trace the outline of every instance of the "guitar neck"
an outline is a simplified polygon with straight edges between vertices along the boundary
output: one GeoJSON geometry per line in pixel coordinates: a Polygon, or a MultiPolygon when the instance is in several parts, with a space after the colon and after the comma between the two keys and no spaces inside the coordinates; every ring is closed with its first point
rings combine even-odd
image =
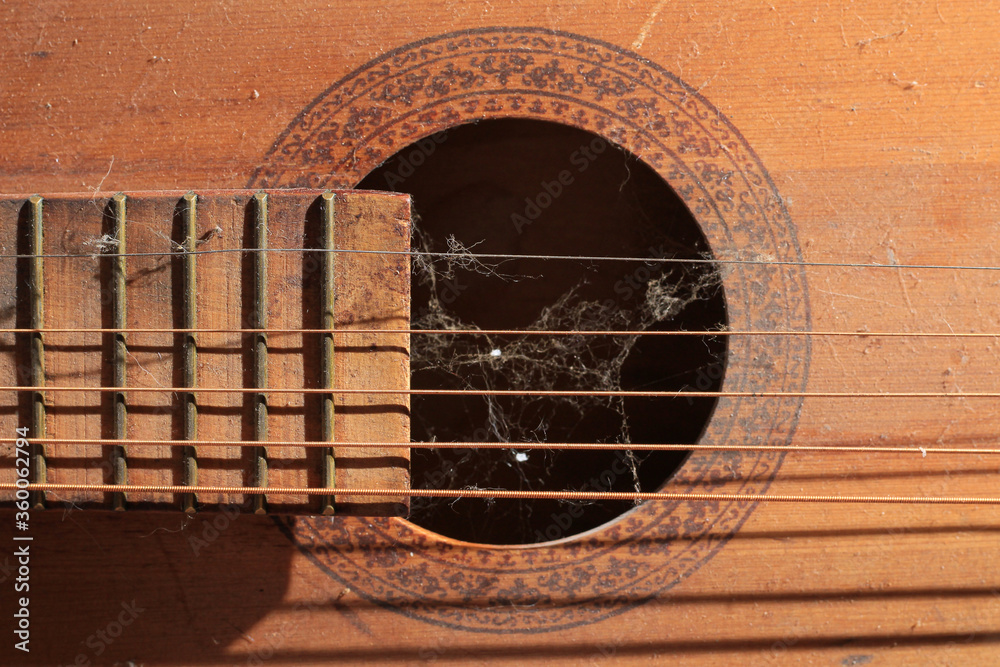
{"type": "Polygon", "coordinates": [[[195,193],[153,192],[97,197],[74,194],[0,199],[0,230],[21,258],[5,257],[0,275],[6,300],[2,324],[8,343],[0,363],[0,384],[17,388],[15,408],[27,443],[35,506],[72,505],[116,509],[208,509],[238,502],[260,512],[392,515],[406,512],[405,497],[352,496],[336,503],[336,488],[400,489],[408,486],[408,395],[395,394],[368,401],[359,389],[408,389],[408,335],[377,330],[405,330],[409,317],[409,202],[404,195],[309,191],[283,192],[215,191],[195,193]],[[383,442],[382,447],[338,449],[337,442],[383,442]],[[95,487],[130,487],[128,493],[95,487]]]}

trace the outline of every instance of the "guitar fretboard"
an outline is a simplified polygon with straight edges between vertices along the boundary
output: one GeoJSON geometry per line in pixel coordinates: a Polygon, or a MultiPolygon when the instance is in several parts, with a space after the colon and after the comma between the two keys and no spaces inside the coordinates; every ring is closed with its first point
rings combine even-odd
{"type": "Polygon", "coordinates": [[[397,497],[337,497],[336,488],[397,489],[408,487],[408,396],[385,394],[370,396],[356,390],[408,389],[408,336],[377,329],[405,330],[409,320],[409,260],[404,253],[409,249],[409,201],[405,196],[355,191],[211,191],[213,192],[0,197],[0,386],[24,388],[0,399],[1,480],[16,483],[25,456],[31,483],[77,487],[32,492],[33,507],[99,507],[119,510],[175,508],[189,513],[239,503],[246,511],[378,515],[405,514],[405,501],[397,497]],[[337,442],[395,443],[399,446],[337,448],[337,442]],[[82,488],[100,485],[147,488],[129,492],[82,488]],[[262,488],[258,493],[222,493],[218,488],[262,488]]]}

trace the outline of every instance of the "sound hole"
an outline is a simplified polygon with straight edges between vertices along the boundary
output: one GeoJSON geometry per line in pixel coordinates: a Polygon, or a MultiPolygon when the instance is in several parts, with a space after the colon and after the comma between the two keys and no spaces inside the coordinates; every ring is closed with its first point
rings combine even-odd
{"type": "MultiPolygon", "coordinates": [[[[727,320],[720,275],[705,264],[546,259],[475,259],[475,253],[662,258],[711,257],[707,241],[681,199],[656,172],[633,155],[589,132],[552,123],[511,118],[455,127],[404,148],[365,178],[358,187],[411,193],[414,207],[414,250],[455,253],[447,258],[418,257],[413,260],[412,326],[426,329],[703,330],[723,327],[727,320]]],[[[467,396],[413,396],[411,430],[412,441],[510,442],[505,449],[416,449],[411,452],[413,488],[497,488],[523,490],[645,491],[659,489],[682,464],[687,452],[654,452],[642,449],[648,443],[695,443],[716,405],[712,398],[467,396]],[[632,443],[635,449],[598,451],[554,450],[527,445],[531,442],[632,443]]],[[[726,337],[684,336],[631,336],[415,335],[411,344],[411,382],[414,389],[607,390],[718,390],[725,370],[726,337]]],[[[497,544],[524,544],[560,539],[597,527],[628,511],[633,503],[413,498],[411,520],[432,531],[466,541],[497,544]]]]}

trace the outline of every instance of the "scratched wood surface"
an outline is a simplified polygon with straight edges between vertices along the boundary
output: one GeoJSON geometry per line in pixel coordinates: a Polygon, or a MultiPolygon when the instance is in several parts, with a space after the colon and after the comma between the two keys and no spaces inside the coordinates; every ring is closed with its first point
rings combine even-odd
{"type": "MultiPolygon", "coordinates": [[[[186,189],[289,185],[301,177],[350,186],[378,161],[364,152],[366,136],[305,134],[325,150],[291,148],[285,130],[313,118],[305,109],[332,84],[361,71],[373,81],[399,64],[391,59],[365,64],[417,39],[430,41],[404,51],[420,63],[466,50],[460,39],[438,40],[439,35],[496,26],[523,26],[551,32],[570,89],[601,67],[588,59],[673,73],[728,118],[774,181],[806,262],[997,265],[1000,14],[990,3],[638,2],[276,2],[262,9],[212,3],[6,3],[0,10],[5,39],[0,47],[0,191],[7,193],[186,189]],[[577,56],[589,64],[565,69],[577,56]]],[[[469,548],[410,527],[401,519],[280,522],[239,512],[216,516],[125,515],[68,511],[32,516],[32,653],[25,657],[4,640],[4,662],[48,664],[313,664],[386,661],[455,663],[540,660],[566,664],[614,662],[697,664],[990,664],[1000,642],[999,510],[978,506],[760,504],[736,524],[723,519],[689,538],[623,537],[623,524],[553,545],[525,548],[469,548]],[[653,593],[638,578],[609,595],[561,578],[561,564],[597,550],[599,542],[619,555],[620,570],[669,561],[688,546],[705,557],[653,593]]],[[[804,282],[813,330],[987,332],[1000,330],[1000,285],[994,272],[805,267],[804,282]]],[[[804,384],[811,391],[997,391],[997,340],[871,337],[814,340],[804,384]]],[[[807,399],[798,407],[792,443],[987,447],[996,442],[996,399],[807,399]]],[[[995,456],[798,453],[784,458],[767,493],[942,495],[997,495],[995,456]]],[[[475,75],[465,82],[471,104],[455,111],[455,119],[536,114],[507,96],[477,92],[475,75]]],[[[387,123],[401,89],[388,87],[378,104],[314,111],[387,123]]],[[[414,116],[392,136],[397,148],[448,123],[437,115],[414,116]]],[[[498,85],[530,92],[559,82],[529,67],[498,85]]],[[[552,64],[536,32],[508,29],[501,35],[530,35],[515,46],[539,66],[552,64]]],[[[622,114],[654,97],[641,91],[618,101],[611,84],[596,105],[622,114]]],[[[479,60],[476,76],[494,81],[503,50],[516,48],[501,38],[494,61],[479,60]]],[[[7,550],[2,569],[4,609],[13,604],[14,561],[7,550]]],[[[418,71],[410,96],[430,98],[435,86],[418,71]]],[[[628,579],[629,574],[605,565],[588,576],[628,579]]],[[[566,123],[582,108],[568,89],[566,123]]],[[[645,148],[630,134],[622,141],[642,157],[645,148]]],[[[4,514],[3,535],[12,534],[13,517],[4,514]]],[[[751,378],[752,364],[731,379],[751,378]]]]}

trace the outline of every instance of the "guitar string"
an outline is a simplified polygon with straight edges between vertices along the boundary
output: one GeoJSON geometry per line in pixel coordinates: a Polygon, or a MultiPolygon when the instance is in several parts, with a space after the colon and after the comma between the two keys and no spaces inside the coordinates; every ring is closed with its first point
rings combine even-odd
{"type": "MultiPolygon", "coordinates": [[[[313,448],[374,449],[397,448],[428,449],[510,449],[517,450],[540,449],[566,450],[621,451],[637,450],[648,451],[719,451],[752,452],[768,451],[914,454],[923,457],[929,454],[1000,455],[1000,447],[939,447],[864,445],[732,445],[661,443],[643,444],[639,443],[487,442],[448,442],[334,441],[267,440],[264,444],[269,448],[313,448]]],[[[261,441],[229,440],[179,440],[83,438],[28,438],[29,443],[92,446],[107,446],[124,445],[144,447],[166,446],[256,447],[262,445],[261,441]]],[[[17,438],[0,438],[0,443],[15,443],[17,438]]]]}
{"type": "MultiPolygon", "coordinates": [[[[76,254],[44,254],[41,258],[100,258],[185,256],[203,254],[271,252],[329,252],[351,254],[380,254],[434,257],[465,260],[492,259],[525,259],[636,262],[737,265],[904,269],[972,270],[999,271],[1000,266],[978,265],[896,264],[833,262],[800,262],[744,259],[662,258],[485,253],[465,254],[446,252],[358,250],[349,249],[267,248],[234,248],[185,252],[151,252],[76,254]]],[[[865,331],[852,332],[832,331],[749,331],[727,330],[691,331],[599,331],[577,330],[560,331],[504,330],[355,329],[351,330],[336,330],[335,333],[395,334],[557,335],[619,335],[674,336],[678,335],[731,336],[755,335],[766,336],[860,336],[959,338],[977,338],[1000,337],[1000,333],[980,332],[929,332],[865,331]]],[[[247,334],[263,332],[285,334],[323,333],[330,331],[322,329],[220,329],[143,328],[129,329],[99,328],[22,328],[0,328],[0,333],[233,333],[247,334]]],[[[40,256],[29,254],[4,254],[0,259],[33,259],[40,256]]]]}
{"type": "Polygon", "coordinates": [[[442,396],[593,397],[682,398],[909,398],[966,398],[989,399],[1000,398],[1000,391],[959,391],[919,392],[910,391],[858,392],[814,391],[691,391],[685,390],[663,391],[628,390],[509,390],[487,389],[395,389],[387,388],[365,389],[262,387],[162,387],[80,386],[0,386],[0,392],[126,393],[163,393],[222,394],[228,393],[249,394],[329,394],[375,396],[379,395],[442,396]]]}
{"type": "Polygon", "coordinates": [[[388,497],[401,498],[420,497],[506,499],[543,499],[565,501],[656,501],[816,503],[862,504],[1000,505],[1000,497],[982,496],[920,496],[778,494],[746,493],[624,492],[548,491],[530,491],[474,488],[464,489],[412,489],[281,487],[150,485],[131,485],[35,483],[20,488],[16,483],[0,483],[0,491],[9,491],[23,488],[29,491],[89,491],[105,493],[219,494],[228,495],[333,495],[337,497],[388,497]]]}
{"type": "MultiPolygon", "coordinates": [[[[582,256],[489,253],[464,254],[449,252],[357,250],[350,249],[266,248],[234,248],[185,252],[151,252],[76,254],[44,254],[40,258],[85,258],[156,257],[232,253],[277,252],[301,253],[306,252],[329,252],[351,254],[379,254],[434,257],[463,260],[494,259],[524,259],[669,263],[737,265],[904,269],[972,270],[999,271],[1000,266],[977,265],[904,264],[855,263],[845,262],[802,262],[749,259],[730,259],[582,256]]],[[[757,331],[720,330],[698,331],[601,331],[571,330],[567,331],[489,330],[356,329],[352,330],[338,330],[334,333],[399,334],[426,334],[531,335],[622,335],[667,336],[675,335],[738,336],[746,335],[777,336],[807,335],[812,336],[865,336],[958,338],[999,337],[1000,333],[978,332],[930,332],[864,331],[852,332],[830,331],[757,331]]],[[[191,329],[169,328],[122,329],[106,328],[33,328],[0,328],[0,333],[258,333],[300,334],[329,332],[322,329],[191,329]]],[[[0,259],[33,259],[39,256],[28,254],[0,254],[0,259]]]]}
{"type": "Polygon", "coordinates": [[[23,328],[0,328],[0,334],[22,334],[31,333],[54,334],[80,333],[87,334],[243,334],[364,334],[369,335],[392,334],[517,336],[521,335],[562,336],[731,336],[779,336],[856,337],[970,338],[1000,338],[1000,332],[941,332],[798,330],[685,330],[651,331],[643,330],[562,330],[486,329],[375,329],[235,328],[59,328],[23,328]]]}
{"type": "Polygon", "coordinates": [[[609,256],[489,253],[472,253],[344,249],[302,248],[226,248],[209,250],[112,253],[108,252],[93,253],[11,254],[0,254],[0,259],[95,259],[141,257],[182,257],[190,255],[206,255],[236,253],[322,253],[436,257],[461,261],[475,261],[483,259],[512,260],[552,260],[676,264],[728,265],[853,268],[866,269],[911,269],[977,271],[1000,271],[1000,266],[990,265],[956,265],[921,263],[904,264],[900,263],[831,262],[730,258],[722,259],[704,258],[609,256]]]}
{"type": "MultiPolygon", "coordinates": [[[[624,500],[683,499],[812,502],[840,502],[1000,504],[1000,498],[945,498],[870,496],[772,496],[748,494],[681,494],[625,492],[532,492],[497,490],[419,490],[337,489],[337,495],[379,495],[504,498],[552,498],[566,500],[624,500]]],[[[1000,267],[963,265],[851,263],[847,262],[800,262],[748,259],[664,258],[487,254],[464,255],[448,252],[334,250],[341,253],[429,256],[451,259],[526,259],[694,264],[902,269],[975,270],[997,271],[1000,267]]],[[[741,331],[734,330],[685,332],[466,330],[342,330],[335,333],[401,334],[544,335],[679,335],[729,336],[750,335],[779,336],[891,336],[950,338],[995,337],[1000,334],[973,332],[935,332],[741,331]]],[[[1000,397],[1000,392],[698,392],[522,392],[451,390],[424,391],[408,390],[409,394],[463,395],[473,393],[481,395],[679,396],[736,396],[756,398],[790,396],[807,397],[1000,397]]],[[[813,446],[739,446],[667,445],[610,447],[593,443],[538,443],[549,448],[576,449],[679,449],[818,451],[871,451],[920,453],[1000,453],[1000,449],[813,446]]],[[[218,487],[157,487],[101,485],[48,485],[31,485],[39,490],[87,490],[113,492],[129,492],[313,494],[328,494],[330,489],[218,487]]],[[[234,330],[6,329],[2,333],[261,333],[261,330],[234,330]]],[[[476,446],[483,448],[526,448],[525,443],[350,443],[358,447],[407,446],[411,447],[476,446]]],[[[97,258],[184,255],[189,253],[133,253],[89,255],[44,255],[43,258],[97,258]]],[[[228,249],[196,251],[189,254],[217,254],[231,252],[325,252],[319,249],[228,249]]],[[[17,388],[13,391],[114,391],[122,388],[17,388]]],[[[404,393],[394,390],[327,390],[322,393],[404,393]]],[[[321,333],[326,330],[308,329],[274,329],[267,333],[321,333]]],[[[266,389],[272,393],[315,393],[302,390],[266,389]]],[[[7,259],[32,259],[36,255],[0,255],[7,259]]],[[[0,489],[14,489],[15,484],[0,484],[0,489]]],[[[163,388],[159,391],[182,391],[186,388],[163,388]]],[[[287,446],[308,446],[304,442],[287,446]]],[[[176,444],[192,445],[187,440],[176,444]]]]}

